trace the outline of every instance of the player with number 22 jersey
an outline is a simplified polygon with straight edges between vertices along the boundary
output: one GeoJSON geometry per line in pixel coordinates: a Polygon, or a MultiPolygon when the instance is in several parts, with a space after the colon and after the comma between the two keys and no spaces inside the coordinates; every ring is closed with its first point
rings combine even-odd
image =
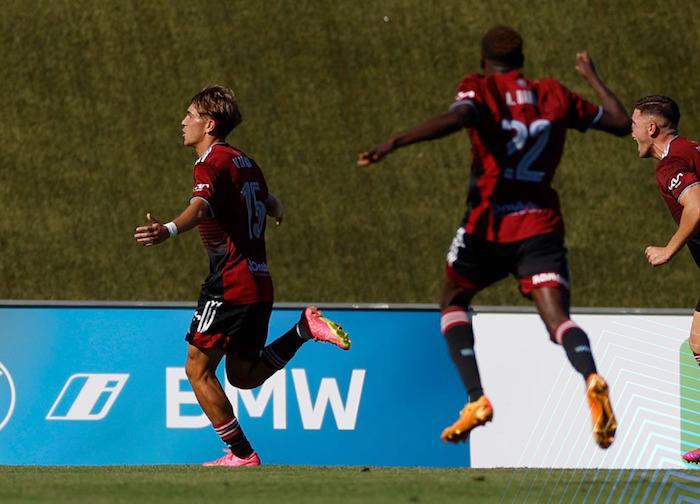
{"type": "Polygon", "coordinates": [[[448,111],[393,137],[388,141],[359,156],[358,165],[365,166],[378,162],[397,148],[445,136],[467,128],[472,146],[472,163],[466,214],[448,250],[441,300],[441,329],[470,400],[455,423],[443,430],[442,439],[449,442],[465,441],[473,429],[490,421],[494,410],[483,390],[476,360],[469,305],[478,292],[511,274],[518,279],[521,292],[534,301],[553,342],[562,345],[574,369],[583,376],[593,421],[594,438],[602,449],[613,443],[616,427],[605,380],[598,375],[587,335],[569,316],[569,272],[563,238],[564,228],[558,197],[551,184],[563,151],[567,129],[598,129],[621,136],[629,133],[629,117],[617,98],[601,81],[587,53],[578,53],[576,69],[596,93],[603,105],[599,107],[581,98],[554,79],[530,80],[521,73],[524,60],[521,36],[510,27],[498,26],[488,31],[481,40],[483,74],[473,74],[464,78],[448,111]]]}

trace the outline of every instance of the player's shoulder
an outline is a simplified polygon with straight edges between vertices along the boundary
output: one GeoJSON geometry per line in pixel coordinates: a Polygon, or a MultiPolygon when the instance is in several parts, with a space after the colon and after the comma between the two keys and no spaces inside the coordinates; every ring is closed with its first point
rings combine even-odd
{"type": "Polygon", "coordinates": [[[462,78],[458,86],[458,90],[465,90],[477,88],[479,87],[486,77],[484,75],[477,73],[473,73],[467,75],[462,78]]]}
{"type": "Polygon", "coordinates": [[[540,92],[545,92],[554,93],[562,95],[568,94],[569,91],[568,88],[557,79],[552,77],[545,77],[533,81],[533,86],[538,88],[540,92]]]}
{"type": "Polygon", "coordinates": [[[680,136],[673,140],[669,148],[669,157],[674,157],[691,158],[696,159],[700,158],[700,144],[695,140],[685,137],[680,136]]]}

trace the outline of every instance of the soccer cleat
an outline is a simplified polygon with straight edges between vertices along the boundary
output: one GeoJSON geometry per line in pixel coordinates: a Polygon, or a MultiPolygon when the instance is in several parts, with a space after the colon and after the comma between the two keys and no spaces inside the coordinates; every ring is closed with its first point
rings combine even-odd
{"type": "Polygon", "coordinates": [[[466,440],[472,430],[476,427],[483,425],[492,420],[493,416],[493,409],[491,404],[486,396],[482,396],[477,400],[468,404],[460,412],[460,416],[457,421],[450,426],[444,429],[441,435],[443,441],[456,443],[466,440]]]}
{"type": "Polygon", "coordinates": [[[315,306],[310,306],[305,309],[300,319],[299,325],[304,333],[312,340],[331,343],[344,350],[349,350],[351,343],[348,333],[345,332],[340,325],[323,316],[321,311],[315,306]]]}
{"type": "Polygon", "coordinates": [[[593,373],[587,379],[587,395],[593,423],[593,432],[594,438],[597,443],[602,449],[606,449],[613,443],[617,425],[610,402],[608,385],[600,375],[593,373]]]}
{"type": "Polygon", "coordinates": [[[260,466],[261,462],[259,457],[256,452],[254,452],[246,458],[240,458],[233,454],[230,450],[226,450],[226,455],[214,461],[204,463],[203,466],[208,467],[221,466],[232,467],[255,466],[260,466]]]}
{"type": "Polygon", "coordinates": [[[683,455],[683,459],[687,462],[689,463],[700,464],[700,448],[699,448],[692,451],[688,452],[683,455]]]}

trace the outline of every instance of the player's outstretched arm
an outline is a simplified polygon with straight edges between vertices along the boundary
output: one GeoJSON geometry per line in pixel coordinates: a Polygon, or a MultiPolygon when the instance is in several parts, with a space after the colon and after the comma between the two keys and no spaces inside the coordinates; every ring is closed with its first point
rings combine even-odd
{"type": "Polygon", "coordinates": [[[458,131],[463,128],[473,126],[476,122],[476,111],[470,106],[463,106],[432,118],[404,132],[394,136],[384,143],[379,145],[368,151],[360,153],[357,160],[357,166],[366,166],[380,161],[389,154],[398,148],[424,141],[437,139],[458,131]]]}
{"type": "Polygon", "coordinates": [[[270,217],[274,218],[277,225],[279,225],[283,222],[284,218],[284,209],[280,200],[275,197],[272,193],[269,193],[266,201],[265,202],[266,212],[270,217]]]}
{"type": "Polygon", "coordinates": [[[630,134],[631,130],[631,120],[626,110],[618,98],[603,82],[598,75],[592,60],[587,52],[583,51],[576,54],[576,70],[594,91],[599,99],[604,111],[603,116],[593,128],[619,136],[624,136],[630,134]]]}
{"type": "Polygon", "coordinates": [[[200,198],[194,198],[186,209],[173,221],[166,224],[162,224],[148,212],[147,215],[148,225],[137,227],[135,231],[134,237],[136,241],[144,246],[152,246],[163,242],[172,236],[188,231],[198,225],[201,220],[207,216],[209,211],[208,203],[204,200],[200,198]]]}
{"type": "Polygon", "coordinates": [[[682,194],[678,201],[683,207],[682,213],[678,229],[665,247],[648,246],[645,250],[645,255],[650,264],[655,267],[662,265],[669,261],[687,242],[700,228],[700,185],[695,185],[687,188],[682,194]]]}

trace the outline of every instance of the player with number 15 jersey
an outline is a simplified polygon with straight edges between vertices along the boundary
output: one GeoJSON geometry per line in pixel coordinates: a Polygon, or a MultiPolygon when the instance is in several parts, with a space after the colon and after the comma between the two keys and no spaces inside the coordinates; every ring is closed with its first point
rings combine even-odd
{"type": "Polygon", "coordinates": [[[583,99],[553,79],[530,80],[521,71],[524,61],[521,35],[510,27],[498,26],[489,30],[481,40],[483,74],[472,74],[463,79],[447,112],[436,116],[360,155],[357,164],[364,166],[378,162],[397,148],[439,138],[467,128],[472,147],[472,162],[466,214],[449,248],[441,298],[441,330],[468,394],[469,402],[455,422],[443,431],[441,438],[449,442],[465,441],[473,429],[490,421],[493,416],[493,407],[484,393],[476,361],[469,305],[479,291],[512,274],[518,279],[521,292],[534,301],[553,342],[563,346],[570,363],[584,378],[593,421],[594,438],[602,449],[613,443],[616,425],[609,399],[607,382],[598,375],[586,333],[569,318],[569,273],[563,237],[564,229],[558,196],[550,185],[562,155],[567,129],[583,131],[593,127],[620,136],[629,133],[630,119],[617,97],[601,82],[587,53],[578,53],[576,68],[603,103],[597,106],[583,99]]]}

